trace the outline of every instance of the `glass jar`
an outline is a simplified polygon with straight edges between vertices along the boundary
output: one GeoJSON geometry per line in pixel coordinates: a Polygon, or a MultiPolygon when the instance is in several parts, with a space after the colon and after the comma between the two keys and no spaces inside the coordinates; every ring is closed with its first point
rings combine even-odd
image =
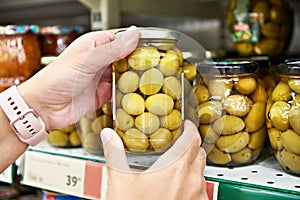
{"type": "MultiPolygon", "coordinates": [[[[184,75],[183,71],[184,62],[182,54],[177,45],[180,38],[180,33],[169,29],[151,28],[140,28],[141,36],[137,48],[129,55],[123,59],[113,64],[113,112],[114,128],[121,138],[127,151],[133,153],[161,153],[168,149],[182,132],[182,122],[184,118],[183,109],[184,90],[183,83],[184,75]]],[[[193,76],[190,70],[193,66],[185,65],[185,70],[188,71],[191,77],[193,76]]],[[[124,31],[120,31],[116,35],[117,38],[124,31]]]]}
{"type": "Polygon", "coordinates": [[[77,129],[82,142],[82,147],[88,151],[90,153],[97,155],[103,155],[103,147],[102,142],[100,136],[100,131],[104,128],[111,128],[113,127],[111,102],[108,102],[95,112],[94,112],[83,117],[76,123],[76,127],[77,129]]]}
{"type": "Polygon", "coordinates": [[[0,92],[4,90],[13,85],[18,85],[29,78],[37,72],[41,67],[41,54],[38,36],[39,31],[39,27],[34,25],[9,25],[5,26],[0,26],[0,92]]]}
{"type": "Polygon", "coordinates": [[[79,137],[78,133],[75,127],[75,124],[73,124],[66,127],[60,129],[56,129],[49,131],[49,135],[47,138],[47,142],[51,144],[52,146],[59,147],[70,148],[77,147],[81,147],[81,141],[79,137]]]}
{"type": "Polygon", "coordinates": [[[263,149],[266,136],[265,113],[267,98],[265,95],[265,91],[261,84],[256,77],[257,67],[257,63],[250,61],[222,61],[218,62],[199,63],[197,67],[201,75],[194,89],[195,94],[197,97],[199,105],[196,112],[199,119],[199,131],[203,140],[202,147],[207,151],[207,164],[218,166],[238,166],[251,164],[257,159],[263,149]]]}
{"type": "Polygon", "coordinates": [[[42,43],[42,56],[44,57],[53,56],[57,56],[69,45],[78,37],[83,33],[83,28],[79,26],[72,27],[60,26],[48,26],[46,27],[42,27],[41,29],[42,43]]]}
{"type": "Polygon", "coordinates": [[[296,60],[288,60],[284,63],[279,64],[277,68],[280,73],[281,79],[274,89],[268,101],[266,115],[269,140],[275,156],[282,169],[288,173],[298,176],[300,176],[300,113],[300,59],[296,60]]]}
{"type": "Polygon", "coordinates": [[[275,56],[282,55],[287,49],[289,45],[293,30],[293,11],[287,0],[266,0],[262,1],[252,0],[231,0],[228,7],[227,16],[227,25],[233,46],[240,56],[247,56],[262,55],[275,56]]]}

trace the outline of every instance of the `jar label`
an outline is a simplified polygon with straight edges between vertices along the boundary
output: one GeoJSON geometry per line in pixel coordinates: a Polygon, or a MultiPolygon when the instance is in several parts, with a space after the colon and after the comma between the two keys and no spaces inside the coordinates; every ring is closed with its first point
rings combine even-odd
{"type": "Polygon", "coordinates": [[[259,34],[260,24],[263,23],[263,14],[261,13],[250,13],[249,11],[250,7],[250,3],[249,0],[236,0],[236,5],[234,11],[233,10],[234,19],[233,23],[230,26],[231,37],[234,42],[258,42],[259,40],[259,34]]]}

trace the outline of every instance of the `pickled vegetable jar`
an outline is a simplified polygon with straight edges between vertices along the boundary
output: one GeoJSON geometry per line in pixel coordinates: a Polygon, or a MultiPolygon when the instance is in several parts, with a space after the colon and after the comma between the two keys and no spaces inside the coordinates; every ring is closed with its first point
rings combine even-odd
{"type": "Polygon", "coordinates": [[[273,56],[277,56],[284,53],[288,47],[291,37],[293,29],[293,12],[287,0],[264,0],[260,1],[254,0],[231,0],[228,7],[227,18],[227,25],[234,49],[242,56],[264,55],[273,56]]]}
{"type": "Polygon", "coordinates": [[[299,176],[300,174],[300,59],[298,60],[289,60],[284,63],[278,65],[277,68],[281,76],[281,80],[275,87],[268,101],[267,108],[266,119],[269,139],[275,156],[282,169],[291,174],[299,176]]]}
{"type": "Polygon", "coordinates": [[[38,36],[39,31],[39,27],[34,25],[9,25],[5,26],[0,26],[0,92],[4,90],[13,85],[17,85],[26,80],[38,71],[41,67],[41,53],[38,36]]]}
{"type": "Polygon", "coordinates": [[[76,127],[82,142],[82,147],[88,151],[90,153],[98,155],[102,155],[103,153],[103,149],[102,142],[100,136],[100,132],[104,127],[112,128],[112,113],[111,102],[108,102],[95,112],[89,114],[83,117],[76,123],[76,127]]]}
{"type": "MultiPolygon", "coordinates": [[[[113,111],[114,128],[121,138],[128,152],[135,153],[160,153],[169,148],[181,133],[184,116],[182,103],[184,94],[183,89],[184,76],[183,72],[184,62],[182,54],[177,44],[180,39],[180,33],[172,30],[155,28],[140,28],[141,36],[137,48],[127,57],[113,64],[113,111]]],[[[185,68],[192,77],[191,68],[194,66],[185,65],[185,68]]],[[[124,31],[116,33],[117,38],[124,31]]]]}
{"type": "Polygon", "coordinates": [[[250,61],[220,61],[222,62],[199,63],[197,67],[201,75],[194,89],[195,94],[197,97],[199,105],[197,109],[197,115],[199,118],[199,131],[203,142],[202,145],[207,153],[207,164],[219,166],[237,166],[250,164],[257,159],[263,149],[267,132],[265,122],[265,112],[268,97],[261,83],[256,79],[257,63],[250,61]]]}
{"type": "Polygon", "coordinates": [[[49,135],[47,138],[48,144],[49,142],[52,146],[59,147],[69,148],[74,147],[81,147],[81,141],[79,137],[78,133],[75,127],[75,124],[73,124],[66,127],[60,129],[56,129],[49,131],[49,135]]]}

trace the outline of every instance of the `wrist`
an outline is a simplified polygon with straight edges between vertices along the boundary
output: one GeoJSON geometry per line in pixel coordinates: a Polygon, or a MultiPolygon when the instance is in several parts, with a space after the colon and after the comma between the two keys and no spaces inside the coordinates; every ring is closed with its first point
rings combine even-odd
{"type": "Polygon", "coordinates": [[[25,82],[18,86],[17,87],[17,88],[20,94],[21,95],[28,106],[30,108],[40,117],[45,124],[45,128],[47,131],[51,130],[50,124],[48,122],[47,112],[45,111],[45,107],[42,105],[41,104],[39,100],[40,98],[40,94],[37,92],[39,91],[25,84],[27,83],[25,82]]]}

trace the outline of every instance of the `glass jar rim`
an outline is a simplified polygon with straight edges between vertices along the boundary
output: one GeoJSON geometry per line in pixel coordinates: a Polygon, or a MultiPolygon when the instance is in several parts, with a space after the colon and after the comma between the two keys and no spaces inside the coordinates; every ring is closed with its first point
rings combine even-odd
{"type": "Polygon", "coordinates": [[[3,26],[0,26],[0,35],[11,35],[22,34],[29,33],[38,34],[40,31],[40,27],[37,25],[7,25],[3,26]]]}
{"type": "MultiPolygon", "coordinates": [[[[141,34],[140,38],[143,39],[165,39],[176,40],[180,40],[181,36],[180,32],[173,30],[164,28],[154,27],[140,27],[138,28],[141,34]]],[[[119,31],[118,31],[115,33],[116,37],[125,32],[126,30],[127,29],[123,29],[119,31]]]]}
{"type": "Polygon", "coordinates": [[[247,60],[243,61],[227,61],[226,60],[222,61],[202,62],[196,63],[197,69],[200,73],[208,75],[234,75],[243,74],[256,73],[258,69],[258,64],[254,61],[247,60]]]}

